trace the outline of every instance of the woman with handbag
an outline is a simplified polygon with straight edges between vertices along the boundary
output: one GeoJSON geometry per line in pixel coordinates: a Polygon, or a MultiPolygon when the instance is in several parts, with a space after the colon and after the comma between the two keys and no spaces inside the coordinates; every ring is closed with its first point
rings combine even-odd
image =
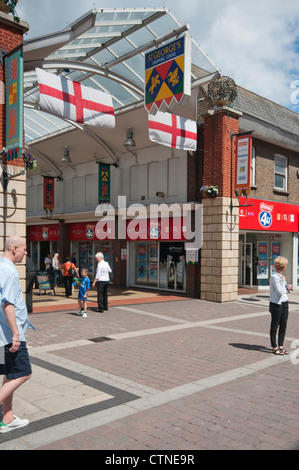
{"type": "Polygon", "coordinates": [[[65,263],[61,266],[61,270],[63,277],[63,281],[65,289],[65,294],[67,298],[71,296],[72,294],[72,284],[74,276],[79,277],[78,270],[75,265],[71,262],[69,257],[67,257],[65,263]]]}
{"type": "Polygon", "coordinates": [[[270,284],[270,311],[271,315],[270,336],[270,340],[273,354],[278,355],[290,354],[283,347],[287,324],[288,316],[288,292],[291,286],[287,284],[283,273],[287,267],[288,261],[285,257],[279,256],[274,261],[274,265],[276,270],[271,277],[270,284]],[[278,347],[277,344],[277,330],[278,332],[278,347]]]}

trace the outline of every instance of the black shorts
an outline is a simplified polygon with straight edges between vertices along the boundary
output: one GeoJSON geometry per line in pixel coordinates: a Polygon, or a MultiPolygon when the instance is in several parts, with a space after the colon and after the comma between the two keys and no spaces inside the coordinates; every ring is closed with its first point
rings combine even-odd
{"type": "MultiPolygon", "coordinates": [[[[12,353],[8,350],[12,347],[12,344],[6,345],[1,348],[2,350],[4,347],[4,363],[2,365],[0,360],[0,375],[5,375],[10,380],[31,375],[32,374],[32,370],[28,353],[26,342],[21,342],[18,350],[16,353],[12,353]]],[[[3,354],[0,354],[0,358],[3,357],[3,354]]]]}

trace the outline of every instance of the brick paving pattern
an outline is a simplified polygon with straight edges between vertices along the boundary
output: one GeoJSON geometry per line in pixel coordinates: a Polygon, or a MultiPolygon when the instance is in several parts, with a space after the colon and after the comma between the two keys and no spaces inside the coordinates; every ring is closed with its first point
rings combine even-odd
{"type": "Polygon", "coordinates": [[[290,356],[272,356],[269,341],[269,314],[267,310],[268,297],[240,296],[239,301],[219,304],[193,299],[139,294],[135,292],[126,297],[111,296],[109,311],[102,314],[97,312],[92,302],[86,320],[76,315],[75,303],[50,304],[50,299],[29,318],[36,327],[36,332],[27,331],[27,341],[33,365],[33,377],[17,392],[15,400],[15,413],[30,420],[29,427],[0,436],[0,449],[91,450],[164,450],[190,451],[202,450],[294,450],[299,448],[298,357],[294,345],[299,336],[299,295],[293,293],[285,345],[290,350],[290,356]]]}

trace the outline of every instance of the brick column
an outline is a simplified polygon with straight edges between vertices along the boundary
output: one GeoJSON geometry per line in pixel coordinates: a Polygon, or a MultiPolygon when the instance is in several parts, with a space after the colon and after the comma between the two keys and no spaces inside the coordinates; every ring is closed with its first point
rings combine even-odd
{"type": "MultiPolygon", "coordinates": [[[[0,231],[0,251],[3,252],[5,239],[14,234],[24,237],[26,237],[26,176],[20,176],[9,181],[5,192],[1,183],[0,186],[0,212],[1,216],[0,231]]],[[[29,28],[28,24],[22,21],[16,23],[11,15],[0,12],[0,51],[4,47],[7,54],[20,45],[23,41],[23,35],[27,32],[29,28]]],[[[0,94],[0,150],[6,145],[6,116],[5,93],[5,69],[0,65],[0,83],[1,87],[0,94]]],[[[26,276],[25,263],[18,268],[23,289],[24,289],[26,276]]],[[[23,169],[16,167],[15,173],[23,169]]],[[[1,175],[2,177],[2,169],[0,169],[1,175]]],[[[10,166],[7,170],[10,171],[10,166]]]]}
{"type": "Polygon", "coordinates": [[[238,209],[234,208],[231,215],[231,198],[234,197],[233,204],[237,203],[234,195],[235,167],[235,150],[231,140],[231,133],[236,134],[239,130],[239,118],[242,114],[228,107],[219,107],[205,114],[204,136],[203,185],[219,185],[219,192],[217,197],[209,197],[204,194],[203,199],[203,244],[201,252],[201,299],[216,302],[222,302],[236,300],[238,293],[238,241],[239,237],[238,220],[238,209]]]}
{"type": "Polygon", "coordinates": [[[60,219],[62,220],[59,220],[59,236],[58,247],[58,251],[60,258],[60,262],[63,263],[66,261],[66,257],[70,256],[70,251],[69,230],[69,224],[65,223],[64,219],[60,219]]]}

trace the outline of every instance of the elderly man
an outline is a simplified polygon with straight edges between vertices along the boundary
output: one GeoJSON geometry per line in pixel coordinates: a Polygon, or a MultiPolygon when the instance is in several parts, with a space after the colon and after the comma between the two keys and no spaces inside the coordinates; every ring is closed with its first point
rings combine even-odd
{"type": "Polygon", "coordinates": [[[112,271],[109,265],[103,258],[103,254],[99,252],[95,256],[97,262],[98,262],[96,274],[94,281],[92,285],[94,288],[97,284],[97,296],[98,306],[99,312],[103,312],[104,310],[108,310],[108,295],[109,275],[112,271]]]}
{"type": "Polygon", "coordinates": [[[31,377],[32,372],[25,339],[25,333],[28,327],[32,327],[28,320],[28,314],[24,298],[20,284],[19,276],[15,264],[21,262],[27,253],[26,248],[26,242],[23,238],[16,236],[11,236],[6,241],[3,256],[0,261],[0,348],[2,351],[2,360],[0,360],[0,374],[4,376],[3,384],[0,390],[0,401],[3,405],[3,412],[2,421],[0,421],[0,433],[5,433],[18,428],[28,425],[28,420],[18,418],[13,414],[12,407],[13,395],[15,391],[31,377]]]}

